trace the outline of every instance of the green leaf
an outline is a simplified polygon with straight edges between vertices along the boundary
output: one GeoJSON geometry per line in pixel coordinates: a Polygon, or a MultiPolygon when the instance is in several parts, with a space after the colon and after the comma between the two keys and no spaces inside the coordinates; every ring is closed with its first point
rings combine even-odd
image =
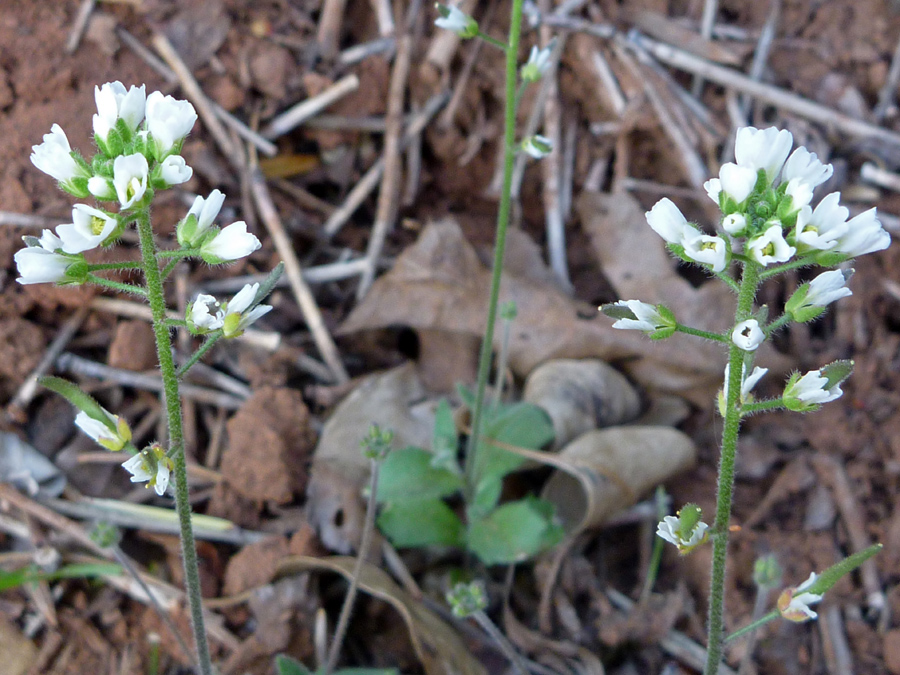
{"type": "Polygon", "coordinates": [[[278,675],[312,675],[310,670],[305,667],[302,663],[290,657],[280,654],[275,656],[275,667],[278,675]]]}
{"type": "Polygon", "coordinates": [[[502,476],[498,477],[487,476],[477,483],[474,494],[470,502],[467,506],[467,515],[470,520],[478,520],[488,515],[496,506],[499,500],[502,489],[502,476]]]}
{"type": "Polygon", "coordinates": [[[383,509],[378,519],[378,526],[390,539],[396,547],[422,547],[434,545],[455,546],[462,546],[464,542],[464,525],[447,504],[439,499],[423,499],[415,501],[402,501],[389,504],[383,509]]]}
{"type": "Polygon", "coordinates": [[[432,456],[431,464],[434,468],[445,469],[458,475],[462,473],[457,457],[458,447],[458,437],[451,407],[446,399],[442,399],[437,406],[435,413],[435,425],[432,446],[432,456]]]}
{"type": "Polygon", "coordinates": [[[468,532],[468,547],[486,564],[504,564],[522,561],[559,542],[563,535],[562,527],[553,520],[553,506],[548,502],[532,497],[522,500],[505,504],[485,518],[471,523],[468,532]]]}
{"type": "Polygon", "coordinates": [[[74,406],[96,421],[100,422],[112,430],[116,431],[115,423],[111,421],[106,412],[95,399],[83,391],[75,384],[65,379],[53,376],[46,376],[39,379],[41,385],[62,396],[74,406]]]}
{"type": "Polygon", "coordinates": [[[456,492],[462,488],[462,478],[449,470],[432,466],[434,455],[420,448],[409,447],[391,452],[384,461],[380,471],[377,498],[379,502],[387,503],[417,501],[442,497],[456,492]]]}
{"type": "Polygon", "coordinates": [[[554,437],[552,422],[544,410],[530,403],[520,402],[485,411],[484,440],[479,443],[476,486],[483,480],[489,480],[501,477],[517,469],[525,460],[521,456],[486,442],[492,439],[501,443],[529,449],[538,449],[551,441],[554,437]]]}
{"type": "Polygon", "coordinates": [[[44,572],[37,567],[33,565],[8,572],[0,570],[0,591],[11,589],[27,583],[31,583],[39,581],[53,581],[64,578],[86,578],[102,576],[116,576],[122,574],[121,566],[111,563],[84,563],[67,565],[60,568],[53,572],[44,572]]]}

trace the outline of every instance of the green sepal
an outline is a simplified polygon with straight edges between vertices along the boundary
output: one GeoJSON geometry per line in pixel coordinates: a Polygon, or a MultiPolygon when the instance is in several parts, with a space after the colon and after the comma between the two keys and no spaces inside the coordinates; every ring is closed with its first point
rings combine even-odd
{"type": "Polygon", "coordinates": [[[118,128],[118,124],[109,130],[105,143],[104,154],[112,158],[117,157],[124,154],[126,142],[118,128]]]}
{"type": "Polygon", "coordinates": [[[457,474],[442,468],[436,468],[432,465],[433,455],[424,449],[413,447],[408,447],[388,453],[380,471],[380,478],[377,490],[377,498],[379,502],[391,504],[396,502],[419,501],[427,499],[434,499],[454,494],[463,488],[462,478],[457,474]]]}
{"type": "Polygon", "coordinates": [[[284,270],[284,262],[279,262],[270,272],[260,284],[255,297],[253,301],[246,311],[248,311],[256,306],[269,296],[276,286],[278,281],[284,270]]]}
{"type": "Polygon", "coordinates": [[[600,306],[599,309],[604,315],[617,320],[624,319],[637,320],[637,318],[633,311],[628,307],[624,305],[619,305],[615,303],[607,303],[600,306]]]}
{"type": "Polygon", "coordinates": [[[96,153],[92,159],[91,166],[91,171],[93,175],[112,179],[114,174],[113,160],[101,153],[96,153]]]}
{"type": "Polygon", "coordinates": [[[90,272],[90,268],[88,264],[85,260],[83,254],[68,256],[74,260],[66,269],[65,274],[66,276],[58,282],[58,285],[80,285],[86,283],[90,272]]]}
{"type": "Polygon", "coordinates": [[[470,523],[467,535],[468,548],[486,565],[515,563],[523,561],[558,543],[563,539],[564,531],[560,524],[555,521],[553,514],[553,507],[549,502],[533,497],[528,497],[522,500],[506,503],[484,518],[470,523]]]}
{"type": "Polygon", "coordinates": [[[813,584],[808,588],[804,589],[804,592],[819,595],[823,595],[829,590],[844,576],[857,568],[882,550],[883,544],[877,543],[842,560],[819,574],[813,584]]]}
{"type": "Polygon", "coordinates": [[[77,385],[65,379],[54,376],[45,376],[39,379],[39,384],[63,397],[75,407],[93,419],[101,423],[114,433],[118,431],[114,422],[98,402],[88,394],[80,389],[77,385]]]}
{"type": "Polygon", "coordinates": [[[88,179],[87,177],[77,176],[68,180],[58,182],[60,189],[79,199],[85,199],[91,196],[87,187],[88,179]]]}
{"type": "Polygon", "coordinates": [[[800,372],[793,371],[785,384],[782,400],[785,407],[790,410],[796,412],[808,412],[816,410],[821,406],[818,404],[807,404],[793,396],[786,395],[801,377],[800,372]]]}
{"type": "Polygon", "coordinates": [[[853,370],[855,364],[853,360],[837,360],[825,366],[820,369],[821,375],[827,379],[826,389],[829,389],[840,384],[849,377],[853,370]]]}
{"type": "Polygon", "coordinates": [[[665,322],[665,326],[659,328],[649,335],[652,340],[659,340],[664,339],[672,336],[677,330],[677,320],[674,314],[669,308],[661,304],[654,306],[661,319],[665,322]]]}
{"type": "Polygon", "coordinates": [[[702,519],[702,512],[699,506],[693,503],[687,504],[678,511],[678,528],[677,533],[683,540],[689,540],[695,529],[702,519]]]}
{"type": "Polygon", "coordinates": [[[423,499],[417,500],[400,501],[388,504],[382,510],[377,521],[379,527],[397,548],[437,546],[450,546],[461,547],[465,540],[465,529],[460,519],[448,505],[440,499],[423,499]]]}
{"type": "Polygon", "coordinates": [[[852,259],[852,257],[840,252],[834,251],[822,251],[814,255],[812,262],[822,267],[830,268],[835,267],[847,261],[852,259]]]}
{"type": "Polygon", "coordinates": [[[194,240],[196,236],[196,230],[198,226],[198,221],[197,216],[191,213],[181,220],[176,226],[176,237],[179,244],[182,248],[195,248],[197,245],[194,240]]]}
{"type": "Polygon", "coordinates": [[[822,306],[803,306],[807,296],[810,285],[808,282],[803,284],[794,292],[785,305],[785,310],[795,322],[804,323],[820,317],[827,309],[822,306]]]}

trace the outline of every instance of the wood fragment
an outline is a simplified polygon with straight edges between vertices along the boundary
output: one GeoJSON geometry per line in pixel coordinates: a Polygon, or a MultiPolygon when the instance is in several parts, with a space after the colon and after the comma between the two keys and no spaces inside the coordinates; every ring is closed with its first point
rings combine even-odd
{"type": "MultiPolygon", "coordinates": [[[[163,387],[161,377],[114,368],[68,353],[63,353],[56,360],[55,365],[62,372],[105,380],[122,386],[162,393],[163,387]]],[[[180,390],[181,397],[231,410],[237,410],[243,405],[243,399],[210,389],[189,384],[182,384],[180,390]]]]}
{"type": "Polygon", "coordinates": [[[821,613],[823,615],[818,622],[819,633],[822,639],[824,661],[829,675],[854,675],[852,653],[845,632],[840,607],[832,605],[823,609],[821,613]]]}
{"type": "Polygon", "coordinates": [[[348,94],[358,89],[360,82],[358,77],[354,74],[349,74],[336,82],[319,94],[298,103],[276,117],[268,124],[262,132],[262,136],[268,139],[274,139],[292,130],[348,94]]]}
{"type": "MultiPolygon", "coordinates": [[[[343,204],[336,210],[323,226],[323,235],[328,238],[332,238],[346,223],[355,211],[377,186],[384,172],[384,159],[379,158],[348,193],[343,204]]],[[[414,118],[406,128],[401,145],[401,151],[416,136],[421,133],[424,128],[447,101],[449,94],[445,92],[436,95],[429,99],[419,115],[414,118]]]]}
{"type": "Polygon", "coordinates": [[[876,122],[882,122],[889,112],[894,106],[897,86],[900,81],[900,40],[899,38],[892,57],[890,68],[884,84],[880,90],[877,103],[873,112],[873,117],[876,122]]]}
{"type": "MultiPolygon", "coordinates": [[[[851,487],[849,478],[842,464],[834,457],[821,453],[815,453],[809,458],[821,481],[831,488],[837,507],[846,526],[847,533],[854,552],[868,548],[872,543],[867,533],[866,523],[851,487]]],[[[861,565],[860,572],[863,585],[867,595],[867,604],[871,612],[880,615],[887,610],[887,601],[879,578],[876,560],[871,558],[861,565]]]]}
{"type": "Polygon", "coordinates": [[[398,38],[398,46],[389,86],[386,120],[387,124],[383,156],[384,168],[383,177],[377,203],[375,220],[366,253],[367,266],[360,277],[356,297],[359,301],[366,294],[374,279],[376,268],[376,262],[382,251],[388,233],[393,226],[399,207],[399,197],[402,173],[402,159],[401,148],[403,116],[411,60],[412,38],[407,34],[398,38]]]}
{"type": "MultiPolygon", "coordinates": [[[[770,0],[769,11],[764,25],[759,36],[748,75],[752,80],[761,81],[771,48],[774,40],[781,10],[781,0],[770,0]]],[[[745,117],[749,114],[751,101],[745,94],[740,101],[740,109],[745,117]]]]}
{"type": "Polygon", "coordinates": [[[0,225],[41,229],[42,228],[53,228],[66,218],[57,218],[28,214],[23,214],[6,211],[0,211],[0,225]]]}
{"type": "Polygon", "coordinates": [[[96,3],[96,0],[82,0],[77,14],[74,21],[65,46],[65,54],[73,54],[78,47],[96,3]]]}
{"type": "Polygon", "coordinates": [[[166,36],[160,32],[156,32],[152,40],[153,46],[177,77],[185,96],[195,107],[199,116],[213,137],[220,150],[233,166],[239,167],[242,162],[235,147],[221,122],[217,116],[210,101],[189,69],[166,36]]]}
{"type": "Polygon", "coordinates": [[[894,146],[900,146],[900,134],[849,116],[783,89],[755,81],[742,73],[704,60],[670,45],[658,42],[642,36],[633,36],[633,41],[642,47],[663,63],[686,72],[695,73],[716,84],[742,92],[784,110],[855,137],[881,140],[894,146]]]}
{"type": "Polygon", "coordinates": [[[355,45],[346,49],[340,53],[337,59],[337,63],[341,66],[346,67],[353,65],[373,55],[383,54],[388,58],[395,48],[395,39],[391,37],[377,39],[366,43],[355,45]]]}
{"type": "MultiPolygon", "coordinates": [[[[420,68],[420,74],[425,81],[436,81],[438,76],[448,72],[453,59],[459,47],[462,38],[454,32],[448,30],[436,29],[433,36],[420,68]]],[[[457,7],[466,14],[471,15],[477,4],[477,0],[463,0],[457,7]]]]}
{"type": "Polygon", "coordinates": [[[393,11],[391,4],[391,0],[369,0],[376,17],[379,33],[384,38],[389,37],[393,35],[395,30],[393,11]]]}
{"type": "Polygon", "coordinates": [[[338,50],[345,11],[346,0],[325,0],[321,10],[317,34],[317,43],[320,56],[329,61],[334,58],[338,50]]]}
{"type": "Polygon", "coordinates": [[[900,174],[889,171],[871,162],[865,162],[860,169],[860,179],[891,190],[900,192],[900,174]]]}
{"type": "Polygon", "coordinates": [[[626,98],[619,85],[618,81],[602,51],[596,50],[591,53],[592,59],[592,64],[600,85],[606,92],[615,114],[621,119],[626,109],[627,103],[626,98]]]}
{"type": "Polygon", "coordinates": [[[261,218],[285,266],[285,274],[289,281],[293,293],[320,353],[332,372],[333,379],[339,383],[347,381],[349,377],[343,364],[336,346],[326,326],[320,310],[308,285],[303,278],[301,265],[270,196],[264,177],[256,166],[251,169],[251,191],[261,218]]]}
{"type": "MultiPolygon", "coordinates": [[[[709,42],[712,37],[716,16],[718,12],[718,0],[704,0],[704,5],[700,25],[700,35],[705,42],[709,42]]],[[[695,75],[692,85],[692,93],[695,97],[699,97],[702,92],[703,86],[703,78],[699,75],[695,75]]]]}

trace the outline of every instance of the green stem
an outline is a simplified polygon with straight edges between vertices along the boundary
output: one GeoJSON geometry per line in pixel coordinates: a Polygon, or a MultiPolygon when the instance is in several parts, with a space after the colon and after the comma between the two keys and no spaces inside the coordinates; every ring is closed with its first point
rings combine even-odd
{"type": "Polygon", "coordinates": [[[780,614],[777,610],[774,610],[759,619],[744,627],[727,636],[724,641],[729,642],[758,628],[778,618],[780,614]]]}
{"type": "Polygon", "coordinates": [[[165,280],[172,272],[181,260],[180,258],[176,258],[169,261],[161,273],[161,280],[165,280]]]}
{"type": "Polygon", "coordinates": [[[136,261],[134,262],[102,263],[88,264],[89,271],[94,272],[104,270],[129,270],[142,269],[143,267],[141,262],[136,261]]]}
{"type": "Polygon", "coordinates": [[[783,327],[792,320],[791,314],[784,314],[766,326],[765,325],[764,331],[767,337],[783,327]]]}
{"type": "Polygon", "coordinates": [[[142,297],[147,297],[147,291],[145,288],[131,284],[106,279],[90,273],[87,276],[88,281],[96,285],[122,292],[138,295],[142,297]]]}
{"type": "Polygon", "coordinates": [[[174,464],[174,484],[176,508],[180,525],[182,552],[188,601],[201,675],[212,675],[213,671],[204,623],[198,561],[192,526],[189,497],[182,422],[182,413],[177,374],[173,358],[169,329],[166,325],[166,307],[163,286],[157,258],[157,250],[148,209],[136,214],[148,298],[151,309],[159,363],[164,387],[164,398],[168,422],[169,454],[174,464]]]}
{"type": "Polygon", "coordinates": [[[186,374],[188,370],[200,360],[218,341],[222,336],[222,332],[218,331],[209,336],[206,340],[194,353],[187,361],[180,366],[176,373],[176,377],[180,379],[186,374]]]}
{"type": "Polygon", "coordinates": [[[716,273],[716,277],[726,283],[735,293],[739,293],[740,289],[739,285],[730,275],[725,272],[716,273]]]}
{"type": "MultiPolygon", "coordinates": [[[[721,661],[724,641],[724,603],[726,564],[730,516],[732,507],[737,447],[742,409],[739,402],[742,368],[745,352],[732,343],[729,352],[729,374],[718,481],[716,515],[711,531],[713,546],[713,555],[708,622],[708,637],[707,660],[703,675],[716,675],[721,661]]],[[[753,304],[759,284],[759,266],[754,263],[747,263],[743,269],[735,317],[735,325],[751,316],[753,304]]]]}
{"type": "Polygon", "coordinates": [[[782,398],[778,398],[751,403],[743,405],[741,409],[741,416],[758,412],[768,411],[782,409],[785,407],[782,398]]]}
{"type": "Polygon", "coordinates": [[[680,324],[676,324],[676,331],[719,342],[730,342],[729,338],[724,335],[690,327],[679,323],[680,324]]]}
{"type": "Polygon", "coordinates": [[[160,259],[168,258],[181,259],[194,256],[198,256],[200,249],[178,249],[174,250],[163,250],[157,252],[157,258],[160,259]]]}
{"type": "Polygon", "coordinates": [[[481,38],[488,43],[500,49],[505,52],[510,49],[509,45],[503,42],[492,37],[480,30],[477,37],[481,38]]]}
{"type": "Polygon", "coordinates": [[[503,46],[506,50],[505,114],[504,121],[504,163],[503,182],[498,214],[491,287],[485,331],[480,354],[471,434],[468,439],[465,458],[466,492],[467,501],[474,494],[477,464],[476,454],[481,427],[486,385],[489,374],[492,351],[492,346],[504,257],[506,237],[511,207],[512,182],[515,159],[515,131],[516,113],[515,106],[518,64],[517,60],[524,0],[513,0],[508,46],[503,46]]]}
{"type": "Polygon", "coordinates": [[[808,255],[791,261],[784,264],[769,268],[761,272],[760,277],[760,282],[777,275],[789,270],[796,269],[813,264],[814,264],[813,256],[808,255]]]}

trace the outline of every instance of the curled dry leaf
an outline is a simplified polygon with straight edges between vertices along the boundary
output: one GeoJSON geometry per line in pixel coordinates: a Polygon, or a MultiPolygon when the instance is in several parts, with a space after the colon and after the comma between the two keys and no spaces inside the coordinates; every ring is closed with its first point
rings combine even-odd
{"type": "Polygon", "coordinates": [[[603,361],[595,359],[560,359],[546,362],[534,370],[526,380],[523,399],[542,408],[551,418],[555,434],[554,446],[557,450],[573,439],[590,430],[625,423],[634,419],[640,413],[640,400],[637,393],[624,376],[603,361]]]}
{"type": "MultiPolygon", "coordinates": [[[[487,671],[475,658],[455,630],[424,605],[399,586],[381,568],[365,562],[360,573],[359,586],[361,590],[392,605],[401,615],[408,628],[411,642],[424,668],[426,675],[487,675],[487,671]]],[[[279,577],[311,571],[333,571],[350,580],[356,560],[349,557],[316,558],[296,556],[284,560],[279,566],[279,577]]]]}
{"type": "Polygon", "coordinates": [[[426,392],[412,363],[367,377],[338,406],[324,427],[314,455],[307,500],[308,517],[324,544],[333,550],[348,553],[355,549],[360,539],[364,517],[364,506],[361,499],[361,491],[368,478],[369,462],[362,454],[360,443],[373,423],[394,432],[394,448],[410,446],[430,447],[434,424],[434,406],[426,397],[426,392]]]}

